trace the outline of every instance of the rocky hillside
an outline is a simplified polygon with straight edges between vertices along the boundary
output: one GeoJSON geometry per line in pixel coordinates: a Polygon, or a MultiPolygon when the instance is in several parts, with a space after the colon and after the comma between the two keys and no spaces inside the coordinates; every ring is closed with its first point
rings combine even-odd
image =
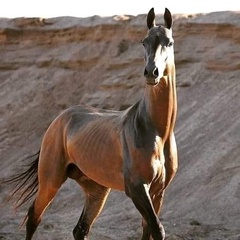
{"type": "MultiPolygon", "coordinates": [[[[0,160],[1,164],[0,175],[1,180],[22,169],[22,164],[19,160],[37,151],[44,133],[49,124],[64,108],[81,103],[103,108],[122,110],[131,105],[141,97],[144,85],[143,70],[143,48],[140,42],[146,33],[145,14],[136,17],[128,16],[77,18],[66,17],[49,19],[30,18],[8,19],[0,19],[0,160]]],[[[169,240],[187,239],[202,240],[228,239],[235,240],[240,239],[239,227],[240,205],[240,85],[240,12],[223,12],[204,15],[174,15],[175,58],[177,71],[178,101],[179,106],[176,132],[179,154],[179,172],[167,192],[161,217],[169,240]]],[[[94,240],[139,239],[141,221],[139,215],[128,198],[122,193],[112,191],[104,210],[94,226],[91,237],[94,240]]],[[[83,196],[74,182],[69,181],[64,186],[45,215],[43,221],[36,234],[36,240],[73,239],[71,233],[80,215],[83,201],[83,196]]],[[[17,230],[28,206],[24,207],[15,215],[9,205],[1,206],[9,195],[10,187],[1,185],[0,190],[1,208],[0,239],[23,240],[24,230],[17,230]]],[[[158,15],[160,23],[163,16],[158,15]]]]}

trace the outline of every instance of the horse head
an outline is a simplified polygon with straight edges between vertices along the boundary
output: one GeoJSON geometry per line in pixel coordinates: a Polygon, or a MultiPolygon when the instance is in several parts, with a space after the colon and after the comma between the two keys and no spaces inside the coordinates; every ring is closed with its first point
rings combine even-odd
{"type": "Polygon", "coordinates": [[[147,16],[147,20],[148,32],[146,37],[141,41],[145,49],[145,64],[144,75],[146,79],[147,84],[151,85],[155,85],[159,83],[162,77],[168,74],[170,66],[174,64],[174,54],[173,43],[174,41],[172,35],[172,17],[170,12],[166,7],[164,15],[165,25],[155,25],[155,15],[153,7],[149,12],[147,16]]]}

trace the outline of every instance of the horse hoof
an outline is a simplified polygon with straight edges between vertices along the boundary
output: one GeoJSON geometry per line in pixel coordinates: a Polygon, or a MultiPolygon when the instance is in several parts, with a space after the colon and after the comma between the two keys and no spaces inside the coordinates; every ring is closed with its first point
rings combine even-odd
{"type": "Polygon", "coordinates": [[[76,226],[73,231],[73,235],[75,240],[88,240],[88,237],[85,232],[84,229],[80,228],[81,227],[76,226]]]}

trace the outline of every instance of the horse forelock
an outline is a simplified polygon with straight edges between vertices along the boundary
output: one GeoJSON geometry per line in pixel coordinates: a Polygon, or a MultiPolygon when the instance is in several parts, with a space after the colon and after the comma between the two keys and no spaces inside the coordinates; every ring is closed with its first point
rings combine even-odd
{"type": "Polygon", "coordinates": [[[173,37],[172,36],[172,30],[167,28],[162,25],[156,25],[156,26],[150,29],[149,28],[148,35],[149,36],[153,36],[155,35],[161,37],[161,36],[169,38],[173,37]]]}

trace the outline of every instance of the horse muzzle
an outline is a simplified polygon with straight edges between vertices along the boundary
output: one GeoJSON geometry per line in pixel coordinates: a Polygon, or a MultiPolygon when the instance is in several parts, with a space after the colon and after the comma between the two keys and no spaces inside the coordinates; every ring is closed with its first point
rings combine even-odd
{"type": "Polygon", "coordinates": [[[158,84],[162,76],[159,73],[159,69],[156,67],[155,67],[151,69],[149,69],[146,67],[144,71],[144,75],[146,79],[146,83],[149,85],[154,85],[158,84]]]}
{"type": "Polygon", "coordinates": [[[146,82],[148,85],[152,85],[153,86],[158,84],[160,80],[160,78],[146,78],[146,82]]]}

